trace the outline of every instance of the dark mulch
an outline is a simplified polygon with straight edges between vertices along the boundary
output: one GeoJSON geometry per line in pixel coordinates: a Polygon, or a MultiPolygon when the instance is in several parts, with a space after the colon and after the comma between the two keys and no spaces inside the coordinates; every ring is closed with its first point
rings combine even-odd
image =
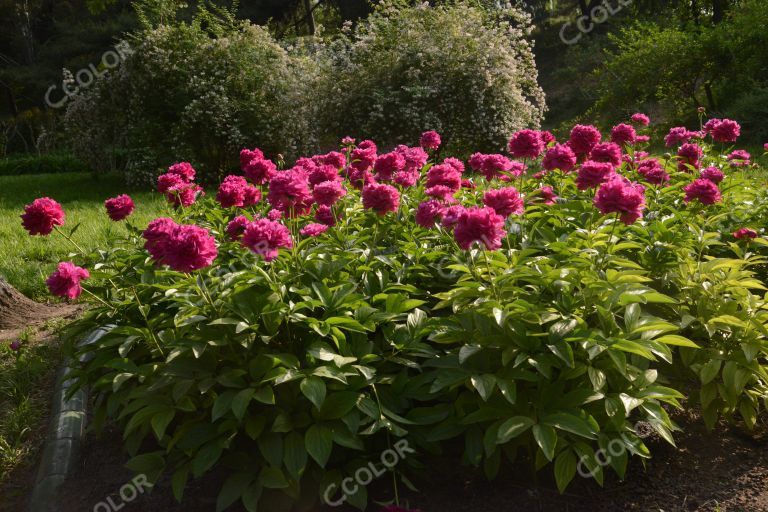
{"type": "MultiPolygon", "coordinates": [[[[695,511],[740,512],[768,511],[768,440],[749,436],[738,430],[723,426],[709,434],[700,422],[692,418],[682,418],[685,433],[679,433],[677,449],[655,438],[649,441],[654,458],[646,463],[646,469],[637,458],[631,459],[627,481],[621,482],[609,475],[602,489],[592,481],[577,477],[564,495],[557,494],[549,468],[540,472],[536,483],[526,465],[504,468],[496,481],[488,482],[481,473],[460,465],[456,459],[434,459],[414,480],[421,492],[401,491],[401,497],[412,507],[428,512],[564,511],[570,512],[637,511],[691,512],[695,511]]],[[[115,506],[123,505],[122,512],[207,512],[215,510],[215,499],[221,480],[218,475],[191,484],[182,505],[172,499],[169,481],[161,481],[151,494],[142,494],[129,503],[123,503],[119,496],[120,488],[133,477],[123,466],[126,459],[121,450],[119,433],[112,431],[100,437],[90,437],[76,472],[64,486],[59,512],[92,511],[95,505],[111,497],[115,506]]],[[[391,491],[384,477],[370,486],[371,495],[382,500],[391,499],[391,491]]],[[[346,507],[321,509],[347,512],[346,507]]]]}

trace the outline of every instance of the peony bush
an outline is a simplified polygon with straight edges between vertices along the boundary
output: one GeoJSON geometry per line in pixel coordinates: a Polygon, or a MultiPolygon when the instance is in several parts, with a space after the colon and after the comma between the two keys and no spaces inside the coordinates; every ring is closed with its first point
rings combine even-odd
{"type": "MultiPolygon", "coordinates": [[[[482,467],[489,478],[520,455],[537,469],[551,467],[561,492],[582,467],[601,485],[609,468],[623,479],[630,456],[649,458],[648,430],[674,444],[674,409],[694,406],[711,429],[721,418],[753,429],[767,402],[768,308],[765,295],[768,195],[750,180],[748,167],[731,166],[725,140],[739,135],[732,121],[713,122],[675,142],[679,154],[654,157],[646,153],[645,118],[633,115],[634,126],[616,126],[608,136],[593,126],[575,126],[566,141],[530,128],[511,134],[507,155],[476,153],[466,162],[452,157],[436,158],[442,136],[426,132],[417,146],[379,147],[374,141],[344,138],[337,151],[300,158],[288,169],[255,148],[240,151],[241,175],[226,176],[215,194],[203,192],[189,163],[174,163],[156,184],[168,201],[168,213],[145,226],[131,226],[129,199],[107,200],[105,219],[128,223],[130,235],[110,246],[63,263],[47,282],[53,295],[88,298],[92,306],[72,327],[72,338],[103,326],[100,338],[74,349],[77,385],[90,387],[95,398],[95,423],[116,422],[122,429],[130,468],[155,480],[166,474],[179,500],[188,481],[217,468],[227,476],[218,498],[219,511],[240,500],[247,510],[310,510],[319,501],[346,501],[362,510],[374,499],[363,486],[343,487],[343,481],[368,464],[381,464],[380,454],[406,440],[413,452],[392,469],[394,485],[405,484],[428,456],[462,445],[464,463],[482,467]],[[621,453],[607,462],[599,457],[608,446],[621,453]]],[[[56,201],[44,197],[27,206],[23,221],[32,236],[66,236],[64,213],[56,201]]]]}

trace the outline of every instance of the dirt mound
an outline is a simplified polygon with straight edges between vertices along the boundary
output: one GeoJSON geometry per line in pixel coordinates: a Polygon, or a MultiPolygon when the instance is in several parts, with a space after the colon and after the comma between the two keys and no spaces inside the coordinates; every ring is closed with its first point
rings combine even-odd
{"type": "Polygon", "coordinates": [[[65,305],[59,306],[49,306],[32,301],[12,287],[6,282],[0,279],[0,330],[12,330],[24,328],[53,318],[65,316],[77,310],[76,306],[65,305]]]}

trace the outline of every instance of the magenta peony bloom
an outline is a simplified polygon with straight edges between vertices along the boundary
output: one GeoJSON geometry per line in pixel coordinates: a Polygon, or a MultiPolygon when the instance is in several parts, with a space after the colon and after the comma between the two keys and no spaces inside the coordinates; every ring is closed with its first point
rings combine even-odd
{"type": "Polygon", "coordinates": [[[750,165],[750,161],[751,157],[750,153],[744,150],[735,150],[728,155],[727,159],[732,167],[746,167],[750,165]]]}
{"type": "Polygon", "coordinates": [[[312,237],[316,237],[325,232],[329,229],[329,226],[325,224],[315,223],[310,223],[304,227],[299,231],[302,236],[312,237]]]}
{"type": "Polygon", "coordinates": [[[167,174],[160,175],[157,180],[157,189],[161,194],[165,194],[173,187],[177,187],[182,185],[186,183],[180,175],[169,173],[165,173],[167,174]]]}
{"type": "Polygon", "coordinates": [[[356,140],[356,139],[350,136],[346,136],[341,139],[341,144],[345,146],[347,146],[355,144],[356,140]]]}
{"type": "Polygon", "coordinates": [[[261,191],[250,185],[249,185],[245,178],[240,176],[230,175],[224,179],[219,188],[216,198],[224,208],[250,206],[258,202],[261,197],[261,191]]]}
{"type": "Polygon", "coordinates": [[[244,176],[253,183],[258,185],[262,185],[270,181],[277,172],[277,166],[270,160],[261,158],[261,159],[256,158],[246,164],[243,169],[244,176]]]}
{"type": "Polygon", "coordinates": [[[667,147],[679,146],[683,144],[688,143],[693,136],[693,132],[684,127],[672,127],[664,139],[665,143],[667,147]]]}
{"type": "Polygon", "coordinates": [[[293,242],[288,228],[281,223],[267,219],[259,219],[248,224],[241,240],[242,245],[255,253],[260,255],[268,262],[273,261],[278,255],[280,248],[289,248],[293,247],[293,242]]]}
{"type": "Polygon", "coordinates": [[[507,217],[511,215],[521,215],[524,211],[524,204],[522,196],[515,187],[507,187],[499,189],[490,190],[485,193],[483,199],[485,206],[492,208],[497,214],[503,217],[507,217]]]}
{"type": "Polygon", "coordinates": [[[545,205],[550,205],[555,204],[558,197],[551,186],[544,186],[539,189],[536,193],[536,197],[541,199],[541,202],[545,205]]]}
{"type": "Polygon", "coordinates": [[[484,175],[486,179],[490,180],[504,173],[508,173],[518,177],[523,171],[525,167],[522,162],[513,162],[503,155],[497,154],[487,154],[475,153],[470,157],[469,164],[472,169],[484,175]]]}
{"type": "Polygon", "coordinates": [[[389,153],[383,154],[377,157],[374,166],[375,175],[374,176],[377,181],[392,181],[394,174],[405,169],[406,161],[405,157],[400,152],[394,151],[389,153]]]}
{"type": "Polygon", "coordinates": [[[19,340],[14,340],[16,341],[12,341],[9,345],[9,348],[13,351],[18,351],[20,350],[22,346],[22,342],[19,340]]]}
{"type": "Polygon", "coordinates": [[[768,151],[768,143],[765,143],[763,146],[764,149],[767,153],[768,151]]]}
{"type": "Polygon", "coordinates": [[[568,143],[572,150],[578,155],[584,155],[590,153],[593,147],[601,141],[602,136],[600,132],[596,127],[589,125],[576,125],[571,131],[568,143]]]}
{"type": "Polygon", "coordinates": [[[269,183],[269,191],[267,199],[271,206],[289,216],[304,215],[309,212],[313,199],[311,192],[310,193],[307,177],[304,173],[296,169],[282,171],[275,174],[269,183]]]}
{"type": "Polygon", "coordinates": [[[336,203],[339,199],[347,194],[346,188],[338,181],[326,181],[316,185],[313,190],[313,195],[314,199],[318,204],[330,206],[336,203]]]}
{"type": "Polygon", "coordinates": [[[319,155],[318,159],[318,163],[322,165],[328,165],[333,166],[337,170],[341,169],[346,166],[346,158],[344,154],[336,151],[332,151],[323,155],[319,155]]]}
{"type": "Polygon", "coordinates": [[[730,143],[736,142],[736,141],[740,135],[741,128],[738,122],[728,119],[710,119],[703,127],[705,132],[712,136],[713,140],[717,142],[730,143]]]}
{"type": "Polygon", "coordinates": [[[228,236],[231,241],[235,241],[239,240],[242,236],[246,228],[250,221],[247,217],[241,215],[236,217],[227,224],[226,228],[226,232],[228,236]]]}
{"type": "Polygon", "coordinates": [[[362,196],[363,206],[367,209],[371,209],[380,215],[384,215],[389,212],[396,211],[399,206],[400,196],[396,188],[392,186],[384,184],[375,184],[367,184],[362,190],[362,196]]]}
{"type": "Polygon", "coordinates": [[[131,215],[135,208],[133,200],[127,194],[123,194],[113,198],[107,199],[104,204],[110,219],[114,221],[121,221],[131,215]]]}
{"type": "Polygon", "coordinates": [[[441,225],[445,228],[449,230],[453,230],[458,222],[459,219],[462,213],[466,212],[466,208],[460,205],[453,205],[443,209],[441,225]]]}
{"type": "Polygon", "coordinates": [[[283,213],[280,211],[275,209],[271,209],[267,214],[267,218],[274,221],[279,220],[283,218],[283,213]]]}
{"type": "Polygon", "coordinates": [[[620,146],[612,142],[610,143],[602,143],[595,145],[590,153],[590,160],[597,162],[604,162],[609,163],[614,167],[619,167],[622,162],[622,155],[620,146]]]}
{"type": "Polygon", "coordinates": [[[642,126],[648,126],[650,123],[650,118],[646,115],[642,113],[636,113],[631,116],[631,119],[632,123],[642,126]]]}
{"type": "Polygon", "coordinates": [[[545,147],[549,145],[551,143],[556,141],[555,137],[550,131],[546,130],[544,131],[540,131],[539,134],[541,140],[545,147]]]}
{"type": "Polygon", "coordinates": [[[406,162],[404,170],[419,173],[426,164],[428,160],[428,155],[422,147],[410,147],[403,145],[399,145],[394,149],[404,157],[406,162]]]}
{"type": "Polygon", "coordinates": [[[636,141],[637,144],[646,143],[650,141],[650,136],[646,135],[638,135],[637,134],[636,141]]]}
{"type": "Polygon", "coordinates": [[[468,179],[462,179],[462,185],[461,183],[462,188],[473,190],[477,187],[476,186],[472,180],[468,179]]]}
{"type": "Polygon", "coordinates": [[[416,185],[420,177],[420,171],[417,169],[405,169],[407,170],[400,171],[396,173],[393,180],[396,184],[400,185],[405,188],[412,187],[416,185]]]}
{"type": "Polygon", "coordinates": [[[170,218],[161,217],[153,220],[143,232],[143,237],[145,241],[144,247],[156,261],[162,261],[164,257],[168,240],[178,227],[175,221],[170,218]]]}
{"type": "Polygon", "coordinates": [[[75,299],[81,295],[82,291],[81,281],[87,279],[91,276],[88,271],[70,262],[62,262],[58,264],[57,270],[52,273],[46,281],[47,286],[51,294],[70,299],[75,299]]]}
{"type": "Polygon", "coordinates": [[[622,123],[613,127],[611,131],[611,141],[619,146],[632,145],[636,142],[637,134],[634,128],[628,124],[622,123]]]}
{"type": "Polygon", "coordinates": [[[615,173],[613,166],[609,163],[601,162],[595,162],[590,160],[583,163],[579,170],[575,182],[579,190],[585,190],[597,187],[599,185],[608,181],[615,173]]]}
{"type": "Polygon", "coordinates": [[[495,250],[501,247],[502,243],[501,239],[507,234],[504,228],[504,218],[496,213],[492,208],[486,207],[482,208],[478,207],[472,207],[464,211],[460,214],[457,222],[454,228],[454,236],[458,244],[462,249],[467,250],[475,243],[482,243],[489,250],[495,250]]]}
{"type": "Polygon", "coordinates": [[[707,179],[698,178],[683,188],[685,195],[684,201],[687,203],[696,200],[705,205],[710,205],[720,201],[721,199],[721,194],[716,184],[707,179]]]}
{"type": "Polygon", "coordinates": [[[63,209],[59,203],[52,199],[47,197],[36,199],[24,208],[25,213],[21,215],[22,225],[31,235],[49,235],[53,230],[55,226],[62,226],[65,221],[65,214],[63,209]]]}
{"type": "Polygon", "coordinates": [[[252,150],[248,149],[242,149],[239,154],[241,170],[245,173],[246,168],[251,161],[256,160],[264,160],[264,153],[259,149],[257,148],[252,150]]]}
{"type": "Polygon", "coordinates": [[[416,211],[415,218],[417,224],[426,228],[433,228],[435,224],[440,218],[444,209],[443,204],[437,200],[433,199],[420,203],[416,211]]]}
{"type": "Polygon", "coordinates": [[[464,163],[460,160],[456,158],[452,157],[444,158],[443,165],[447,165],[453,168],[460,173],[462,173],[465,171],[465,167],[464,163]]]}
{"type": "Polygon", "coordinates": [[[167,201],[175,207],[188,207],[195,203],[198,197],[204,195],[203,189],[198,185],[191,183],[183,183],[181,184],[172,186],[167,191],[165,195],[167,201]]]}
{"type": "Polygon", "coordinates": [[[193,225],[179,225],[166,240],[162,258],[159,262],[168,266],[173,270],[181,272],[191,272],[209,266],[214,261],[218,254],[214,238],[206,229],[193,225]]]}
{"type": "Polygon", "coordinates": [[[317,209],[315,215],[315,220],[323,224],[330,226],[336,226],[336,220],[331,207],[324,205],[320,205],[317,209]]]}
{"type": "Polygon", "coordinates": [[[748,228],[742,227],[744,228],[740,228],[733,233],[734,238],[739,239],[752,239],[757,238],[758,234],[755,230],[748,228]]]}
{"type": "Polygon", "coordinates": [[[441,163],[430,168],[426,176],[427,178],[425,186],[427,188],[431,188],[439,185],[447,187],[455,193],[461,188],[462,174],[455,167],[441,163]]]}
{"type": "Polygon", "coordinates": [[[432,130],[423,133],[420,138],[420,146],[425,149],[437,150],[440,146],[442,141],[440,136],[437,132],[432,130]]]}
{"type": "Polygon", "coordinates": [[[195,179],[196,172],[192,166],[189,162],[180,162],[172,165],[168,168],[168,173],[177,175],[182,178],[182,180],[188,183],[195,179]]]}
{"type": "Polygon", "coordinates": [[[313,186],[328,181],[341,181],[342,177],[340,176],[336,167],[324,164],[316,167],[308,172],[308,183],[313,186]]]}
{"type": "Polygon", "coordinates": [[[357,189],[361,189],[368,184],[372,184],[376,182],[374,178],[372,173],[368,170],[362,170],[351,168],[348,174],[348,178],[350,183],[353,187],[357,189]]]}
{"type": "Polygon", "coordinates": [[[562,144],[555,144],[554,146],[547,150],[542,162],[542,167],[546,170],[553,171],[558,169],[566,173],[571,171],[574,167],[577,161],[576,155],[568,145],[562,144]]]}
{"type": "Polygon", "coordinates": [[[703,155],[703,150],[698,145],[691,143],[687,143],[682,145],[678,151],[679,162],[678,163],[678,170],[685,172],[690,172],[690,166],[698,170],[701,164],[700,160],[703,155]]]}
{"type": "Polygon", "coordinates": [[[630,225],[643,216],[643,211],[645,208],[645,203],[644,186],[630,182],[624,178],[616,176],[614,178],[601,185],[595,196],[594,201],[595,206],[600,210],[602,214],[618,213],[622,222],[626,225],[630,225]]]}
{"type": "Polygon", "coordinates": [[[426,189],[425,190],[426,195],[430,197],[446,203],[452,203],[456,201],[454,195],[456,191],[449,187],[444,185],[437,185],[426,189]]]}
{"type": "Polygon", "coordinates": [[[372,146],[368,146],[365,148],[361,147],[363,143],[352,151],[350,159],[351,163],[351,167],[360,171],[365,171],[370,170],[373,166],[377,157],[375,144],[371,142],[372,146]]]}
{"type": "Polygon", "coordinates": [[[642,160],[637,167],[637,172],[649,183],[655,185],[662,185],[670,180],[670,177],[663,167],[657,159],[652,158],[650,159],[642,160]]]}
{"type": "Polygon", "coordinates": [[[508,150],[514,157],[521,158],[529,158],[536,159],[543,151],[545,146],[538,131],[528,129],[524,129],[517,132],[511,137],[508,143],[508,150]]]}
{"type": "Polygon", "coordinates": [[[721,170],[716,167],[709,167],[704,169],[700,171],[700,176],[702,179],[706,179],[716,184],[718,184],[724,179],[725,175],[721,170]]]}

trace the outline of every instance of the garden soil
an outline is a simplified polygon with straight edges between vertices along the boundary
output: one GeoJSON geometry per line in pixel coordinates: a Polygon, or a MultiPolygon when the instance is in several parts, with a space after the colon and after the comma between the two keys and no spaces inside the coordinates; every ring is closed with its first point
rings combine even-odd
{"type": "MultiPolygon", "coordinates": [[[[591,481],[577,476],[565,494],[559,495],[551,477],[551,469],[541,470],[535,482],[528,465],[522,464],[504,468],[496,480],[489,483],[482,474],[456,463],[461,455],[432,460],[413,482],[419,489],[419,493],[401,489],[401,501],[424,512],[499,512],[510,511],[619,512],[650,511],[679,512],[768,512],[768,438],[747,434],[735,427],[720,426],[713,432],[707,432],[700,420],[690,416],[676,418],[686,432],[678,434],[676,449],[660,439],[649,439],[648,443],[654,456],[645,466],[636,458],[631,459],[626,482],[621,482],[610,473],[603,488],[591,481]]],[[[64,484],[59,512],[80,512],[109,509],[93,507],[111,497],[113,505],[123,512],[214,512],[216,493],[222,481],[221,475],[214,474],[202,481],[192,482],[182,505],[174,502],[168,480],[162,480],[151,493],[141,494],[127,504],[120,499],[119,491],[133,476],[123,467],[127,457],[121,451],[119,432],[112,431],[98,437],[92,435],[86,442],[82,458],[71,478],[64,484]]],[[[370,494],[381,503],[391,499],[388,477],[371,485],[370,494]]],[[[335,508],[316,508],[318,512],[350,512],[344,506],[335,508]]],[[[233,506],[228,511],[241,512],[240,506],[233,506]]],[[[379,507],[371,504],[368,510],[378,512],[379,507]]]]}

